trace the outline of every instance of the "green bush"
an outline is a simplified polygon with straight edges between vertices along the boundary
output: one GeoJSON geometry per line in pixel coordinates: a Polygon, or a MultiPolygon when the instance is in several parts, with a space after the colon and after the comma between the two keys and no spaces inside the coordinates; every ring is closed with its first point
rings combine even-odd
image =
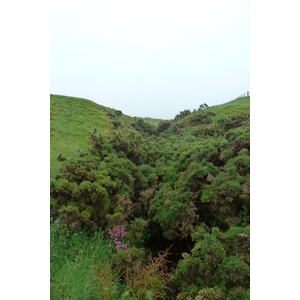
{"type": "Polygon", "coordinates": [[[99,161],[94,156],[86,155],[77,159],[70,159],[65,162],[64,167],[56,177],[51,181],[50,188],[50,195],[53,200],[51,202],[51,217],[55,218],[60,215],[61,216],[67,230],[71,230],[73,233],[78,227],[85,226],[93,230],[104,225],[104,217],[108,210],[110,205],[110,201],[107,189],[102,185],[110,180],[98,171],[98,167],[99,161]]]}
{"type": "Polygon", "coordinates": [[[164,237],[171,240],[175,238],[183,239],[188,237],[194,230],[193,225],[197,218],[196,213],[196,208],[191,199],[191,192],[183,192],[178,190],[174,190],[168,185],[164,185],[158,192],[155,197],[149,209],[149,216],[152,217],[153,215],[153,221],[158,223],[162,228],[164,237]]]}
{"type": "Polygon", "coordinates": [[[249,289],[250,279],[250,269],[247,263],[247,258],[243,256],[244,252],[239,241],[240,237],[247,234],[241,232],[248,232],[249,228],[234,228],[224,233],[217,228],[213,228],[211,233],[208,232],[208,228],[204,226],[199,226],[193,236],[195,244],[190,254],[183,252],[183,260],[179,261],[176,274],[176,279],[181,288],[182,293],[187,297],[200,297],[197,299],[218,299],[223,299],[223,293],[228,294],[229,292],[234,293],[238,290],[244,293],[249,289]]]}
{"type": "Polygon", "coordinates": [[[158,126],[157,130],[157,134],[159,134],[165,131],[170,127],[171,123],[170,121],[163,121],[159,123],[158,126]]]}

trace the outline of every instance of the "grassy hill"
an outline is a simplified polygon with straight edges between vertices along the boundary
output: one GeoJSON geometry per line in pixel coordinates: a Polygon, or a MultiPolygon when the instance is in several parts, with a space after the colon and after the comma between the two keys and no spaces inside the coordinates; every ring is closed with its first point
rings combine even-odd
{"type": "MultiPolygon", "coordinates": [[[[79,152],[80,151],[84,151],[91,147],[90,133],[96,128],[105,136],[108,136],[111,131],[116,125],[113,124],[117,122],[131,127],[132,120],[140,118],[131,118],[115,110],[97,104],[89,100],[65,96],[55,95],[50,95],[50,161],[51,169],[50,178],[54,178],[61,166],[61,162],[58,161],[57,156],[60,153],[68,157],[77,157],[79,152]]],[[[156,126],[162,120],[149,118],[144,118],[145,121],[156,126]]]]}
{"type": "Polygon", "coordinates": [[[224,104],[211,107],[200,106],[198,110],[185,110],[178,113],[173,120],[164,120],[126,116],[120,111],[102,106],[85,99],[51,95],[50,123],[51,157],[50,207],[52,220],[51,229],[51,299],[92,299],[109,294],[109,299],[145,299],[146,295],[151,299],[199,299],[249,299],[250,295],[250,97],[239,98],[224,104]],[[154,255],[172,246],[167,262],[166,253],[159,256],[161,260],[147,260],[148,254],[154,255]],[[118,268],[127,276],[120,281],[113,274],[118,268]],[[171,281],[171,266],[177,268],[171,281]],[[110,280],[103,285],[103,279],[109,276],[110,280]],[[99,282],[95,285],[95,275],[99,282]],[[140,270],[138,275],[134,270],[140,270]]]}
{"type": "Polygon", "coordinates": [[[176,120],[165,121],[160,119],[131,117],[125,115],[116,110],[102,106],[86,99],[55,95],[50,95],[50,163],[51,167],[50,172],[50,178],[54,178],[61,166],[61,162],[57,158],[59,152],[68,157],[77,157],[79,152],[87,150],[91,145],[90,134],[95,128],[101,132],[104,136],[108,136],[117,123],[123,126],[127,126],[134,130],[132,124],[139,119],[152,126],[157,130],[159,126],[166,122],[172,124],[171,128],[181,128],[183,133],[201,132],[201,129],[216,130],[219,125],[218,121],[225,118],[233,118],[241,115],[250,113],[250,97],[239,98],[224,104],[208,108],[205,112],[211,112],[214,114],[211,118],[211,122],[197,122],[197,118],[203,114],[203,111],[197,111],[191,114],[186,118],[180,118],[176,120]]]}
{"type": "Polygon", "coordinates": [[[67,156],[74,156],[78,155],[78,150],[87,150],[90,145],[89,138],[89,133],[96,127],[100,129],[103,133],[108,133],[112,126],[105,109],[101,106],[94,103],[88,100],[77,98],[54,95],[50,95],[50,152],[51,174],[51,179],[56,174],[60,166],[60,163],[57,158],[58,153],[62,153],[67,156]]]}

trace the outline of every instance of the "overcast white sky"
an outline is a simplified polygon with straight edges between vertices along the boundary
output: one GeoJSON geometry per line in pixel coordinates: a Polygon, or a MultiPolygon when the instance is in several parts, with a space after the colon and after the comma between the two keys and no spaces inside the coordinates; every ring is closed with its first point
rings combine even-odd
{"type": "Polygon", "coordinates": [[[98,1],[59,1],[53,0],[49,2],[51,7],[50,22],[50,93],[86,98],[99,104],[121,110],[127,115],[134,116],[170,119],[184,109],[196,109],[204,102],[211,106],[229,101],[250,90],[250,0],[168,1],[164,0],[138,1],[98,1]]]}

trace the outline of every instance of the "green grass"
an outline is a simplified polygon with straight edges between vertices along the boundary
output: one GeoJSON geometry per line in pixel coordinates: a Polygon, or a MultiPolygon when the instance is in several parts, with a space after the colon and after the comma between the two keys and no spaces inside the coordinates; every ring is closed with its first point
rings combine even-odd
{"type": "MultiPolygon", "coordinates": [[[[250,97],[245,97],[241,98],[238,98],[232,101],[219,105],[210,107],[203,111],[204,110],[197,111],[188,115],[189,116],[172,121],[173,122],[178,124],[181,129],[181,133],[185,135],[189,134],[196,130],[206,130],[204,129],[212,130],[216,133],[219,129],[220,131],[222,126],[219,122],[221,119],[228,120],[245,114],[245,115],[250,113],[250,97]],[[210,112],[214,113],[209,123],[206,122],[200,123],[192,120],[196,118],[210,112]]],[[[208,138],[201,133],[198,137],[198,141],[203,139],[204,141],[208,138]]],[[[249,121],[248,124],[245,120],[244,124],[249,127],[249,121]]]]}
{"type": "Polygon", "coordinates": [[[157,119],[146,117],[147,118],[142,118],[145,122],[150,124],[151,125],[152,125],[157,128],[159,123],[162,121],[165,121],[161,119],[157,119]]]}
{"type": "Polygon", "coordinates": [[[238,98],[227,103],[221,105],[215,106],[210,107],[209,110],[215,113],[216,113],[216,116],[212,120],[216,121],[227,116],[234,116],[239,115],[245,113],[249,113],[250,111],[250,97],[244,97],[242,98],[238,98]]]}
{"type": "Polygon", "coordinates": [[[83,230],[77,232],[77,233],[64,236],[60,233],[62,228],[58,220],[50,225],[50,258],[51,270],[50,268],[51,299],[55,299],[59,300],[64,299],[98,299],[96,292],[92,289],[93,281],[93,262],[100,264],[105,262],[107,258],[111,261],[111,251],[109,247],[109,241],[104,238],[103,232],[99,231],[93,234],[83,230]]]}
{"type": "Polygon", "coordinates": [[[83,99],[77,98],[54,95],[50,95],[50,163],[51,165],[50,178],[53,178],[58,171],[61,164],[57,159],[58,152],[68,157],[74,157],[78,156],[78,151],[86,151],[91,145],[89,138],[89,133],[93,131],[95,127],[101,132],[105,134],[109,133],[112,127],[112,123],[108,117],[105,108],[91,101],[83,99]]]}

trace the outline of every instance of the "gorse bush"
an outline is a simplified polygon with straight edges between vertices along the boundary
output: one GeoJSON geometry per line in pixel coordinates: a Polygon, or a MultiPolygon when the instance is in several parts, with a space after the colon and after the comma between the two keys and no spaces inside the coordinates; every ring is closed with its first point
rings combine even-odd
{"type": "Polygon", "coordinates": [[[139,132],[143,135],[154,135],[156,134],[156,130],[155,126],[152,125],[144,121],[143,119],[135,118],[133,123],[131,125],[139,132]]]}
{"type": "Polygon", "coordinates": [[[77,160],[71,159],[66,161],[64,167],[51,183],[50,187],[51,199],[51,217],[62,216],[65,226],[73,232],[78,228],[84,225],[92,230],[95,230],[104,225],[104,218],[110,206],[110,200],[108,192],[111,186],[109,182],[109,178],[99,171],[98,167],[99,161],[97,158],[89,155],[84,155],[77,160]]]}
{"type": "MultiPolygon", "coordinates": [[[[250,235],[249,230],[249,226],[244,228],[232,227],[225,233],[214,227],[209,234],[207,226],[199,226],[193,236],[193,240],[195,241],[195,245],[191,251],[191,254],[186,253],[182,254],[184,259],[179,262],[176,277],[177,282],[181,285],[182,296],[197,297],[201,300],[206,295],[207,299],[225,299],[223,295],[232,295],[237,293],[246,294],[250,284],[250,279],[249,256],[246,254],[249,253],[249,239],[250,235]]],[[[231,298],[235,300],[240,298],[231,298]]]]}
{"type": "Polygon", "coordinates": [[[153,221],[158,222],[160,225],[164,233],[164,236],[169,239],[180,238],[186,238],[194,231],[193,225],[196,219],[196,208],[191,199],[192,193],[188,192],[183,193],[179,191],[173,190],[169,185],[165,185],[164,188],[160,189],[156,196],[154,201],[149,210],[149,214],[153,216],[153,221]]]}

